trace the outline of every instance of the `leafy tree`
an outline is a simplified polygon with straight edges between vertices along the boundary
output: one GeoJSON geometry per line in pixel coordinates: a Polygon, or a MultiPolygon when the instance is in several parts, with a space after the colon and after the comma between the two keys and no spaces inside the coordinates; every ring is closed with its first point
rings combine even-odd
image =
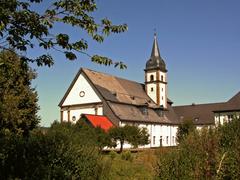
{"type": "Polygon", "coordinates": [[[158,159],[157,172],[159,179],[239,179],[240,175],[240,170],[239,166],[240,160],[240,132],[239,134],[240,126],[239,119],[235,119],[231,121],[213,129],[209,128],[189,132],[189,134],[182,139],[177,147],[167,152],[160,154],[158,159]]]}
{"type": "MultiPolygon", "coordinates": [[[[26,52],[32,48],[39,47],[45,50],[53,50],[60,51],[65,54],[66,58],[70,60],[73,60],[77,58],[77,53],[81,53],[90,57],[92,62],[99,63],[99,64],[119,66],[121,68],[126,68],[126,65],[119,61],[113,61],[107,57],[96,55],[89,55],[86,50],[88,49],[88,44],[83,34],[87,34],[89,36],[95,41],[99,43],[103,42],[105,37],[109,36],[112,33],[120,33],[127,30],[127,24],[118,25],[114,25],[109,19],[105,18],[97,22],[92,15],[97,9],[97,6],[95,0],[55,0],[51,2],[50,6],[44,9],[43,13],[38,12],[33,9],[33,6],[38,7],[44,7],[43,0],[5,0],[0,2],[0,49],[6,49],[11,50],[11,47],[19,52],[26,52]],[[65,33],[57,33],[55,34],[51,31],[57,24],[69,26],[78,30],[82,37],[77,37],[71,38],[69,34],[65,33]]],[[[22,54],[20,58],[32,62],[36,62],[38,66],[46,65],[51,66],[53,63],[53,57],[46,53],[34,58],[28,57],[22,54]]]]}
{"type": "Polygon", "coordinates": [[[97,144],[99,148],[99,151],[102,151],[104,147],[113,147],[115,144],[112,142],[110,137],[107,132],[105,132],[102,128],[98,127],[97,127],[93,130],[95,130],[96,140],[97,138],[97,144]]]}
{"type": "Polygon", "coordinates": [[[55,122],[45,133],[37,130],[33,131],[28,139],[18,136],[14,134],[0,138],[0,175],[1,179],[43,179],[100,179],[103,169],[103,165],[106,169],[108,166],[102,162],[101,163],[102,158],[97,146],[96,140],[89,127],[85,126],[84,124],[76,125],[69,123],[59,123],[55,122]]]}
{"type": "Polygon", "coordinates": [[[190,132],[194,131],[196,127],[195,126],[192,121],[193,120],[185,120],[179,125],[178,129],[176,137],[177,135],[177,141],[180,142],[186,137],[187,137],[187,136],[190,132]]]}
{"type": "MultiPolygon", "coordinates": [[[[87,117],[82,117],[77,121],[76,125],[82,128],[87,128],[89,133],[91,133],[91,138],[96,140],[98,148],[99,146],[99,148],[100,153],[102,151],[104,147],[113,147],[114,145],[114,144],[111,140],[110,135],[109,137],[108,132],[104,131],[101,127],[93,127],[91,123],[85,118],[87,117]]],[[[88,136],[89,138],[89,135],[88,136]]]]}
{"type": "Polygon", "coordinates": [[[157,168],[157,172],[160,179],[216,179],[217,169],[219,159],[219,155],[218,153],[219,149],[218,142],[218,137],[215,130],[209,129],[202,129],[204,130],[191,132],[183,139],[182,139],[177,147],[169,151],[165,152],[159,156],[157,168]]]}
{"type": "Polygon", "coordinates": [[[118,140],[120,143],[120,153],[122,152],[124,143],[127,142],[135,147],[139,146],[140,145],[144,145],[149,143],[149,134],[148,134],[146,129],[142,128],[139,128],[135,126],[131,126],[128,125],[121,127],[115,127],[110,129],[109,131],[109,135],[114,142],[117,143],[118,140]]]}
{"type": "Polygon", "coordinates": [[[29,67],[27,63],[23,61],[14,53],[10,51],[2,51],[0,54],[0,108],[0,135],[6,134],[12,132],[16,134],[21,134],[28,137],[30,130],[36,127],[39,122],[39,118],[37,115],[38,108],[37,101],[37,94],[34,88],[31,88],[31,80],[36,77],[36,73],[29,67]]]}
{"type": "Polygon", "coordinates": [[[221,148],[221,151],[219,152],[221,156],[220,162],[217,170],[219,179],[238,179],[240,176],[240,170],[239,166],[240,162],[240,132],[240,118],[234,118],[233,120],[218,127],[218,134],[220,141],[219,143],[221,148]]]}

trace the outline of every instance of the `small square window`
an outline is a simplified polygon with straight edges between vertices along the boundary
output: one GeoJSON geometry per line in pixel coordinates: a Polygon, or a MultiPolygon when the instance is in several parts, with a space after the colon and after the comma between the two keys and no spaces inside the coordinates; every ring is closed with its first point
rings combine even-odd
{"type": "Polygon", "coordinates": [[[151,89],[151,92],[155,91],[154,90],[153,86],[151,89]]]}

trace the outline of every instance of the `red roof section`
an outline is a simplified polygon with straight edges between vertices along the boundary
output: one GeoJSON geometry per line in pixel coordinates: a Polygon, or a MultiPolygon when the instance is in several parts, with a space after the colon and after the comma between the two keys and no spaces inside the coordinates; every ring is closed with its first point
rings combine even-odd
{"type": "Polygon", "coordinates": [[[108,131],[112,126],[113,128],[113,124],[106,116],[92,115],[85,115],[87,114],[83,115],[89,120],[94,127],[99,127],[106,131],[108,131]]]}

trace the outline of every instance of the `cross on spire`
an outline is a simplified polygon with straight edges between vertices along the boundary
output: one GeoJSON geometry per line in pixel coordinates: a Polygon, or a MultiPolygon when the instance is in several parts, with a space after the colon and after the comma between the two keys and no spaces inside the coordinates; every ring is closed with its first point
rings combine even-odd
{"type": "Polygon", "coordinates": [[[155,27],[154,29],[154,37],[156,37],[157,36],[156,29],[155,27]]]}

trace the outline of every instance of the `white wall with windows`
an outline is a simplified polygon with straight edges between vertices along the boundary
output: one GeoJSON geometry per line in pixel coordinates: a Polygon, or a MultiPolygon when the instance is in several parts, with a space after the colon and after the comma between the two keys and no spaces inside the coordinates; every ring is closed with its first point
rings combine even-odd
{"type": "MultiPolygon", "coordinates": [[[[140,127],[145,128],[148,130],[149,136],[150,144],[144,146],[138,147],[141,148],[160,147],[160,146],[164,147],[171,146],[177,146],[176,137],[178,126],[172,125],[161,124],[145,123],[139,123],[127,122],[123,122],[119,124],[121,125],[120,126],[130,125],[134,125],[140,127]]],[[[129,148],[132,147],[128,144],[124,144],[124,148],[129,148]]]]}
{"type": "Polygon", "coordinates": [[[214,114],[215,124],[216,126],[221,125],[230,121],[234,118],[239,118],[240,116],[240,111],[237,111],[233,112],[224,112],[216,113],[214,114]]]}

